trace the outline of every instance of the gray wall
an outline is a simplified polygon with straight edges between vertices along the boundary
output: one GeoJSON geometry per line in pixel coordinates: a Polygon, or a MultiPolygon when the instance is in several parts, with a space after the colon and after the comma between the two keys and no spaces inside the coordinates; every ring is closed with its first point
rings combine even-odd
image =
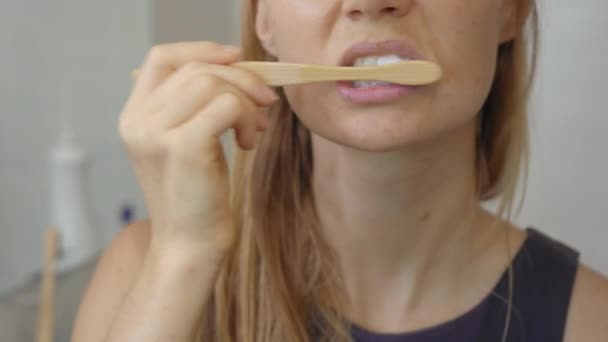
{"type": "Polygon", "coordinates": [[[213,40],[229,42],[234,35],[233,21],[235,9],[234,1],[168,0],[106,0],[97,2],[70,0],[45,1],[21,0],[0,2],[0,43],[3,52],[0,59],[0,293],[22,282],[41,264],[42,233],[47,224],[47,153],[60,132],[62,119],[67,115],[71,117],[79,138],[94,158],[91,173],[91,183],[98,230],[97,237],[103,245],[120,229],[119,210],[126,203],[133,204],[140,216],[144,215],[143,203],[116,131],[116,121],[131,88],[130,71],[141,63],[149,47],[156,43],[184,40],[213,40]]]}
{"type": "Polygon", "coordinates": [[[153,27],[155,42],[160,43],[179,41],[188,41],[209,40],[226,43],[235,42],[237,31],[235,16],[238,0],[223,0],[219,1],[199,0],[157,0],[154,9],[155,20],[153,27]]]}
{"type": "Polygon", "coordinates": [[[123,201],[138,203],[139,197],[115,131],[116,119],[130,87],[129,72],[140,60],[151,40],[149,24],[149,5],[146,0],[122,1],[81,2],[73,0],[51,1],[19,0],[2,3],[0,41],[3,51],[0,61],[1,74],[0,83],[0,159],[2,163],[0,170],[0,291],[13,286],[37,268],[41,261],[41,235],[47,224],[47,152],[59,133],[62,118],[70,112],[79,137],[95,158],[92,173],[92,189],[95,199],[95,208],[98,215],[98,239],[105,240],[117,229],[116,210],[123,201]]]}
{"type": "Polygon", "coordinates": [[[581,251],[583,261],[608,274],[608,186],[608,110],[605,102],[608,67],[604,61],[608,51],[608,22],[606,18],[608,3],[604,0],[589,0],[574,2],[567,0],[548,0],[541,3],[541,11],[543,18],[541,56],[538,79],[530,118],[533,139],[531,171],[525,207],[518,221],[521,225],[532,225],[565,241],[581,251]]]}

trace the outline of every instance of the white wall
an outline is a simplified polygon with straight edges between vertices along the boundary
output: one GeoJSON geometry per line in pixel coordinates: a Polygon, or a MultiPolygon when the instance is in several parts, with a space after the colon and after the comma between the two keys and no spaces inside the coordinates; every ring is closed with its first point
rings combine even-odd
{"type": "Polygon", "coordinates": [[[233,36],[234,1],[174,0],[112,0],[96,1],[61,0],[51,1],[21,0],[0,2],[0,43],[3,52],[0,56],[0,279],[0,293],[18,284],[41,264],[41,236],[47,224],[47,152],[59,133],[61,118],[67,113],[71,113],[77,133],[94,158],[91,174],[91,183],[98,226],[98,238],[103,245],[121,228],[118,213],[123,204],[129,203],[135,206],[139,215],[143,215],[143,203],[116,131],[116,121],[131,88],[130,71],[141,63],[150,46],[161,42],[208,39],[229,42],[233,36]]]}
{"type": "Polygon", "coordinates": [[[150,10],[148,0],[84,2],[73,0],[50,1],[21,0],[17,1],[3,1],[0,13],[0,42],[3,52],[0,58],[0,161],[0,291],[13,286],[37,268],[41,261],[41,235],[47,224],[47,152],[59,132],[61,119],[68,111],[72,113],[77,134],[95,158],[92,173],[92,189],[99,226],[98,238],[105,242],[116,229],[119,221],[116,212],[123,202],[139,203],[139,197],[115,131],[116,119],[130,87],[129,72],[140,60],[151,40],[149,24],[150,10]]]}
{"type": "Polygon", "coordinates": [[[608,69],[605,59],[608,54],[608,16],[608,2],[604,0],[590,0],[575,2],[567,0],[548,0],[541,4],[542,22],[542,42],[538,81],[535,88],[535,97],[531,113],[533,143],[532,150],[532,161],[527,200],[519,222],[523,225],[532,225],[568,243],[581,251],[583,260],[608,275],[608,111],[606,106],[608,69]]]}
{"type": "Polygon", "coordinates": [[[0,2],[0,43],[3,47],[0,59],[0,226],[0,293],[18,284],[41,264],[42,235],[47,223],[47,152],[59,133],[61,118],[70,113],[78,135],[94,159],[91,171],[91,183],[100,243],[104,244],[120,229],[119,210],[126,203],[133,205],[140,217],[145,216],[142,198],[116,130],[117,119],[131,88],[130,70],[141,64],[149,48],[154,44],[190,40],[213,40],[226,43],[235,41],[235,1],[167,0],[108,0],[95,2],[72,0],[45,1],[22,0],[0,2]]]}

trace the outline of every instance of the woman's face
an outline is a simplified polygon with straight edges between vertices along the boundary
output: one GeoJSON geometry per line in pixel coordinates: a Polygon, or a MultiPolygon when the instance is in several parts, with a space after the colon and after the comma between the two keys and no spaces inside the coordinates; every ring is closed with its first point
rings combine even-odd
{"type": "Polygon", "coordinates": [[[329,65],[352,65],[352,59],[344,60],[345,53],[357,43],[371,43],[362,54],[370,56],[399,54],[403,57],[428,60],[439,64],[443,70],[443,77],[438,83],[416,87],[408,91],[383,89],[379,92],[380,96],[370,100],[371,90],[354,89],[332,82],[285,87],[285,92],[292,107],[302,121],[313,133],[340,144],[368,151],[390,151],[417,142],[425,141],[473,123],[489,92],[494,76],[498,46],[503,42],[513,38],[516,0],[259,0],[256,30],[266,49],[280,61],[329,65]],[[382,96],[382,92],[394,91],[402,96],[382,96]]]}

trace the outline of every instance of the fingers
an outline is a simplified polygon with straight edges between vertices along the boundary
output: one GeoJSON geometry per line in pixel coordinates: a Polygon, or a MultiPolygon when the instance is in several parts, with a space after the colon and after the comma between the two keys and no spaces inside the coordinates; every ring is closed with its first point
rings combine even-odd
{"type": "MultiPolygon", "coordinates": [[[[165,98],[173,93],[175,88],[184,86],[184,83],[193,81],[194,79],[203,78],[208,75],[213,75],[240,88],[252,98],[258,105],[265,106],[270,104],[278,100],[278,94],[270,87],[258,76],[251,72],[233,67],[221,65],[198,62],[189,62],[182,67],[154,92],[154,96],[162,101],[165,98]]],[[[202,81],[204,82],[209,81],[209,79],[202,81]]]]}
{"type": "MultiPolygon", "coordinates": [[[[165,107],[169,105],[183,107],[180,112],[187,111],[193,112],[218,93],[226,90],[226,84],[232,85],[240,89],[259,106],[268,106],[276,101],[279,97],[272,88],[268,87],[258,76],[250,72],[232,67],[195,62],[191,62],[182,67],[160,86],[154,92],[150,97],[146,111],[139,114],[149,117],[155,113],[163,112],[165,107]]],[[[183,121],[182,115],[172,118],[167,118],[163,124],[171,126],[173,121],[183,121]]]]}
{"type": "Polygon", "coordinates": [[[197,148],[214,141],[229,128],[234,128],[239,145],[244,149],[251,149],[255,144],[258,131],[264,130],[269,126],[266,108],[279,98],[273,89],[268,86],[254,73],[225,65],[235,62],[239,57],[239,53],[233,49],[227,49],[215,43],[206,42],[161,45],[152,49],[140,73],[131,98],[121,116],[121,133],[128,138],[134,135],[144,137],[135,140],[147,140],[161,144],[168,137],[171,143],[177,142],[176,146],[197,148]]]}
{"type": "Polygon", "coordinates": [[[229,93],[234,95],[242,99],[242,103],[247,113],[252,113],[255,117],[255,121],[258,128],[262,129],[266,114],[262,114],[264,107],[269,106],[272,102],[266,101],[261,107],[255,100],[241,88],[226,81],[221,77],[210,74],[204,74],[192,79],[182,87],[174,87],[171,92],[166,93],[163,106],[153,113],[142,113],[138,114],[140,120],[145,120],[154,130],[161,131],[174,128],[184,124],[191,119],[204,107],[211,101],[222,94],[229,93]]]}
{"type": "MultiPolygon", "coordinates": [[[[225,123],[239,121],[237,132],[242,130],[247,125],[251,125],[253,131],[266,129],[268,119],[264,108],[257,105],[243,90],[211,74],[200,79],[190,88],[190,92],[185,91],[176,93],[163,109],[153,116],[144,120],[156,131],[165,131],[191,125],[189,121],[196,120],[215,99],[228,95],[237,99],[230,108],[233,112],[225,113],[225,117],[216,118],[212,116],[204,119],[210,121],[210,127],[219,127],[225,130],[234,126],[225,123]],[[245,120],[238,119],[237,116],[247,116],[245,120]],[[220,123],[214,123],[213,120],[220,120],[220,123]],[[192,97],[191,92],[198,93],[192,97]]],[[[224,131],[208,131],[213,136],[220,136],[224,131]]]]}
{"type": "Polygon", "coordinates": [[[134,88],[133,96],[139,96],[149,94],[171,74],[181,67],[184,64],[193,61],[197,61],[215,64],[230,64],[239,60],[240,56],[239,50],[233,47],[228,47],[212,42],[181,42],[169,44],[159,45],[151,49],[144,64],[141,69],[134,88]]]}
{"type": "Polygon", "coordinates": [[[245,97],[237,95],[233,93],[228,92],[220,95],[214,98],[199,112],[187,123],[176,128],[171,133],[175,139],[179,139],[190,146],[195,148],[203,146],[212,137],[214,142],[224,132],[230,128],[234,128],[236,132],[236,137],[240,147],[244,149],[250,149],[254,147],[256,143],[258,127],[257,119],[260,114],[256,106],[249,100],[245,97]]]}
{"type": "Polygon", "coordinates": [[[152,106],[154,110],[147,113],[139,113],[140,120],[146,120],[151,126],[160,131],[174,128],[185,123],[193,117],[205,106],[216,97],[223,93],[236,93],[240,91],[234,86],[213,75],[200,75],[199,77],[190,79],[186,81],[181,85],[176,85],[168,88],[161,98],[154,98],[152,106]]]}

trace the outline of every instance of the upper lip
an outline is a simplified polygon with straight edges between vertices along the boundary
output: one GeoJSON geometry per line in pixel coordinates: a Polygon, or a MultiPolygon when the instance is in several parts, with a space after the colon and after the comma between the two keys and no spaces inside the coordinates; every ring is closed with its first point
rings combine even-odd
{"type": "Polygon", "coordinates": [[[401,40],[384,40],[386,41],[369,42],[369,41],[357,43],[348,48],[343,55],[340,61],[340,66],[352,66],[358,58],[370,56],[379,56],[393,54],[413,60],[425,60],[424,56],[413,46],[401,40]]]}

